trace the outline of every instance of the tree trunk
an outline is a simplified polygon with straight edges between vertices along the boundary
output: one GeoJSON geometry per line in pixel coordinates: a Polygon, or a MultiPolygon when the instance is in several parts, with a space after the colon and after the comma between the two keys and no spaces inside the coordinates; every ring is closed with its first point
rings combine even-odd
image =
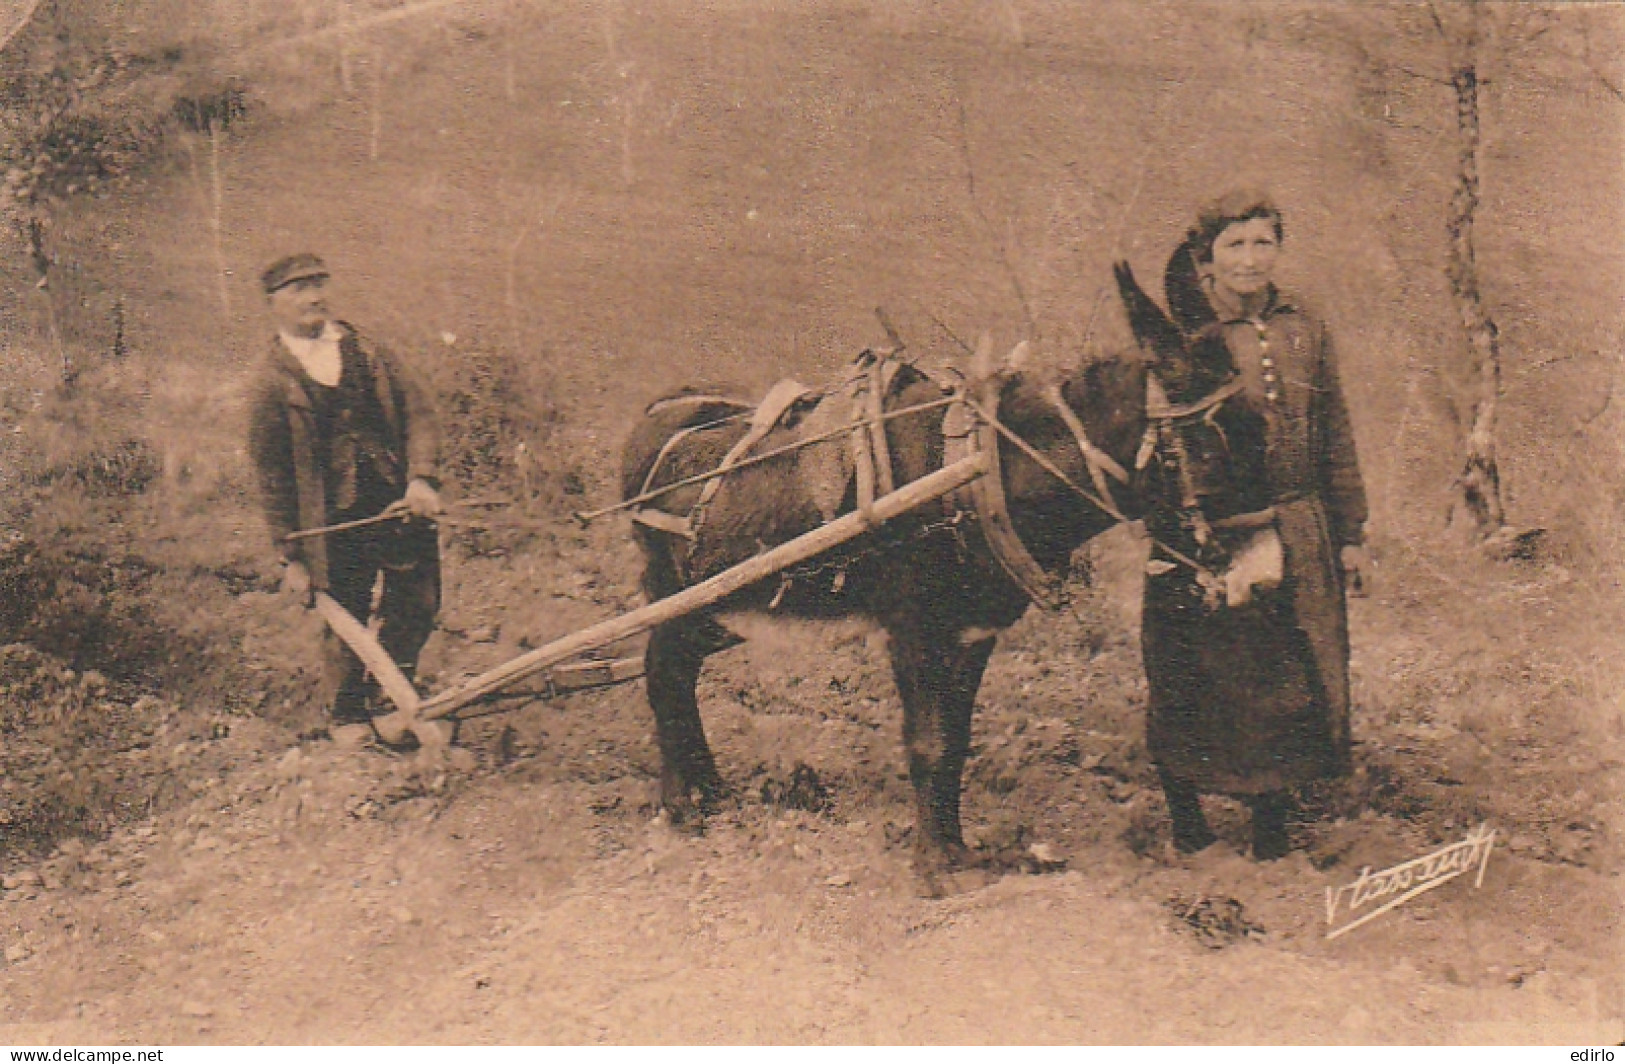
{"type": "Polygon", "coordinates": [[[1455,485],[1459,495],[1451,509],[1452,524],[1461,515],[1471,522],[1470,533],[1482,543],[1501,531],[1505,523],[1496,453],[1496,413],[1501,390],[1498,332],[1482,301],[1475,252],[1474,225],[1479,203],[1479,160],[1481,143],[1479,109],[1479,79],[1475,54],[1478,35],[1474,26],[1453,65],[1451,80],[1457,104],[1458,173],[1447,221],[1449,244],[1447,272],[1473,367],[1464,463],[1455,485]]]}

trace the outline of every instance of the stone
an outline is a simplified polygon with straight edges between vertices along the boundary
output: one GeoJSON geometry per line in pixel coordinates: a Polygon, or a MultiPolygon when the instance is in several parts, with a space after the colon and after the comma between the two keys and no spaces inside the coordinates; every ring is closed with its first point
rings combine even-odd
{"type": "Polygon", "coordinates": [[[182,1014],[188,1017],[200,1019],[206,1019],[214,1016],[214,1010],[209,1006],[203,1003],[195,1001],[188,1001],[182,1005],[181,1010],[182,1014]]]}
{"type": "Polygon", "coordinates": [[[1043,864],[1055,864],[1060,863],[1060,858],[1049,844],[1040,842],[1029,845],[1029,853],[1035,860],[1043,864]]]}
{"type": "Polygon", "coordinates": [[[25,944],[17,943],[6,948],[4,952],[4,958],[7,964],[15,964],[27,959],[32,952],[25,944]]]}
{"type": "Polygon", "coordinates": [[[287,780],[298,778],[302,773],[303,763],[305,759],[303,753],[297,746],[286,752],[278,761],[276,767],[276,773],[278,777],[287,780]]]}
{"type": "Polygon", "coordinates": [[[853,883],[850,875],[843,873],[837,873],[830,876],[825,880],[825,884],[830,887],[839,888],[849,887],[853,883]]]}

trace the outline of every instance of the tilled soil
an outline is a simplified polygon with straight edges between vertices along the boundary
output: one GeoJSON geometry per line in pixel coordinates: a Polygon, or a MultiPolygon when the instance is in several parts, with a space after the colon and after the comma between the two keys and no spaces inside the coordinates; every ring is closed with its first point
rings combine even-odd
{"type": "MultiPolygon", "coordinates": [[[[11,868],[0,900],[8,1041],[1285,1041],[1618,1040],[1617,876],[1602,797],[1617,785],[1617,762],[1555,747],[1549,721],[1461,760],[1448,740],[1386,721],[1369,682],[1356,721],[1360,770],[1353,782],[1315,799],[1324,818],[1295,827],[1301,850],[1271,865],[1245,857],[1246,815],[1232,802],[1209,800],[1222,842],[1195,858],[1176,858],[1138,733],[1142,682],[1131,631],[1133,543],[1104,548],[1095,588],[1077,587],[1072,615],[1027,617],[997,655],[982,697],[966,799],[971,843],[1014,871],[962,876],[954,897],[923,899],[908,862],[913,827],[881,637],[858,626],[747,625],[752,641],[713,660],[701,686],[709,730],[736,797],[699,838],[671,831],[652,806],[657,765],[639,683],[464,724],[456,752],[436,761],[294,737],[292,725],[238,716],[203,736],[147,754],[189,782],[162,814],[130,820],[103,838],[68,839],[48,859],[11,868]],[[1324,890],[1458,836],[1482,816],[1502,833],[1481,889],[1462,878],[1334,941],[1325,939],[1324,890]]],[[[525,618],[524,596],[497,588],[517,558],[470,560],[461,567],[446,627],[491,639],[469,602],[525,618]]],[[[1380,597],[1355,611],[1362,658],[1421,652],[1380,597]]],[[[530,599],[539,637],[617,599],[584,556],[581,583],[544,616],[530,599]]],[[[501,632],[489,643],[444,634],[431,656],[448,675],[508,656],[525,634],[501,632]]],[[[1459,663],[1428,677],[1507,697],[1459,663]]],[[[1524,681],[1532,714],[1543,690],[1524,681]]]]}

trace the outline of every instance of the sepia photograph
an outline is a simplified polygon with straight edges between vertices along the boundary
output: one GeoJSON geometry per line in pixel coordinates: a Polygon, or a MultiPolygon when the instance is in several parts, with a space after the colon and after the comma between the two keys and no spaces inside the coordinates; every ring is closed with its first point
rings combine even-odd
{"type": "Polygon", "coordinates": [[[0,0],[0,1046],[838,1045],[1559,1046],[1600,1055],[1625,1036],[1625,372],[1625,4],[1479,0],[0,0]]]}

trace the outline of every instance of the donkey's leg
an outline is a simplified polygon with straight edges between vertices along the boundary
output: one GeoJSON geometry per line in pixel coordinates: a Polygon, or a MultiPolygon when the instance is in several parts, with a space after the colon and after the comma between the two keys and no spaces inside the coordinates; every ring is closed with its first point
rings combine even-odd
{"type": "Polygon", "coordinates": [[[993,635],[962,645],[957,631],[893,631],[892,656],[893,669],[904,711],[903,734],[910,776],[915,792],[917,820],[916,867],[927,878],[967,863],[968,854],[963,839],[960,816],[962,775],[970,746],[972,713],[982,677],[997,638],[993,635]]]}
{"type": "Polygon", "coordinates": [[[721,797],[724,788],[706,738],[697,703],[696,688],[700,671],[712,645],[693,624],[683,619],[652,630],[645,655],[646,691],[655,722],[661,761],[661,801],[675,825],[698,827],[706,811],[721,797]]]}
{"type": "MultiPolygon", "coordinates": [[[[709,616],[689,615],[652,629],[645,653],[646,694],[654,719],[661,758],[661,803],[676,825],[700,827],[706,807],[720,797],[724,789],[707,742],[697,704],[696,687],[705,657],[740,641],[709,616]]],[[[670,596],[682,589],[682,582],[666,541],[659,535],[638,529],[637,539],[647,561],[642,582],[649,602],[670,596]]]]}

